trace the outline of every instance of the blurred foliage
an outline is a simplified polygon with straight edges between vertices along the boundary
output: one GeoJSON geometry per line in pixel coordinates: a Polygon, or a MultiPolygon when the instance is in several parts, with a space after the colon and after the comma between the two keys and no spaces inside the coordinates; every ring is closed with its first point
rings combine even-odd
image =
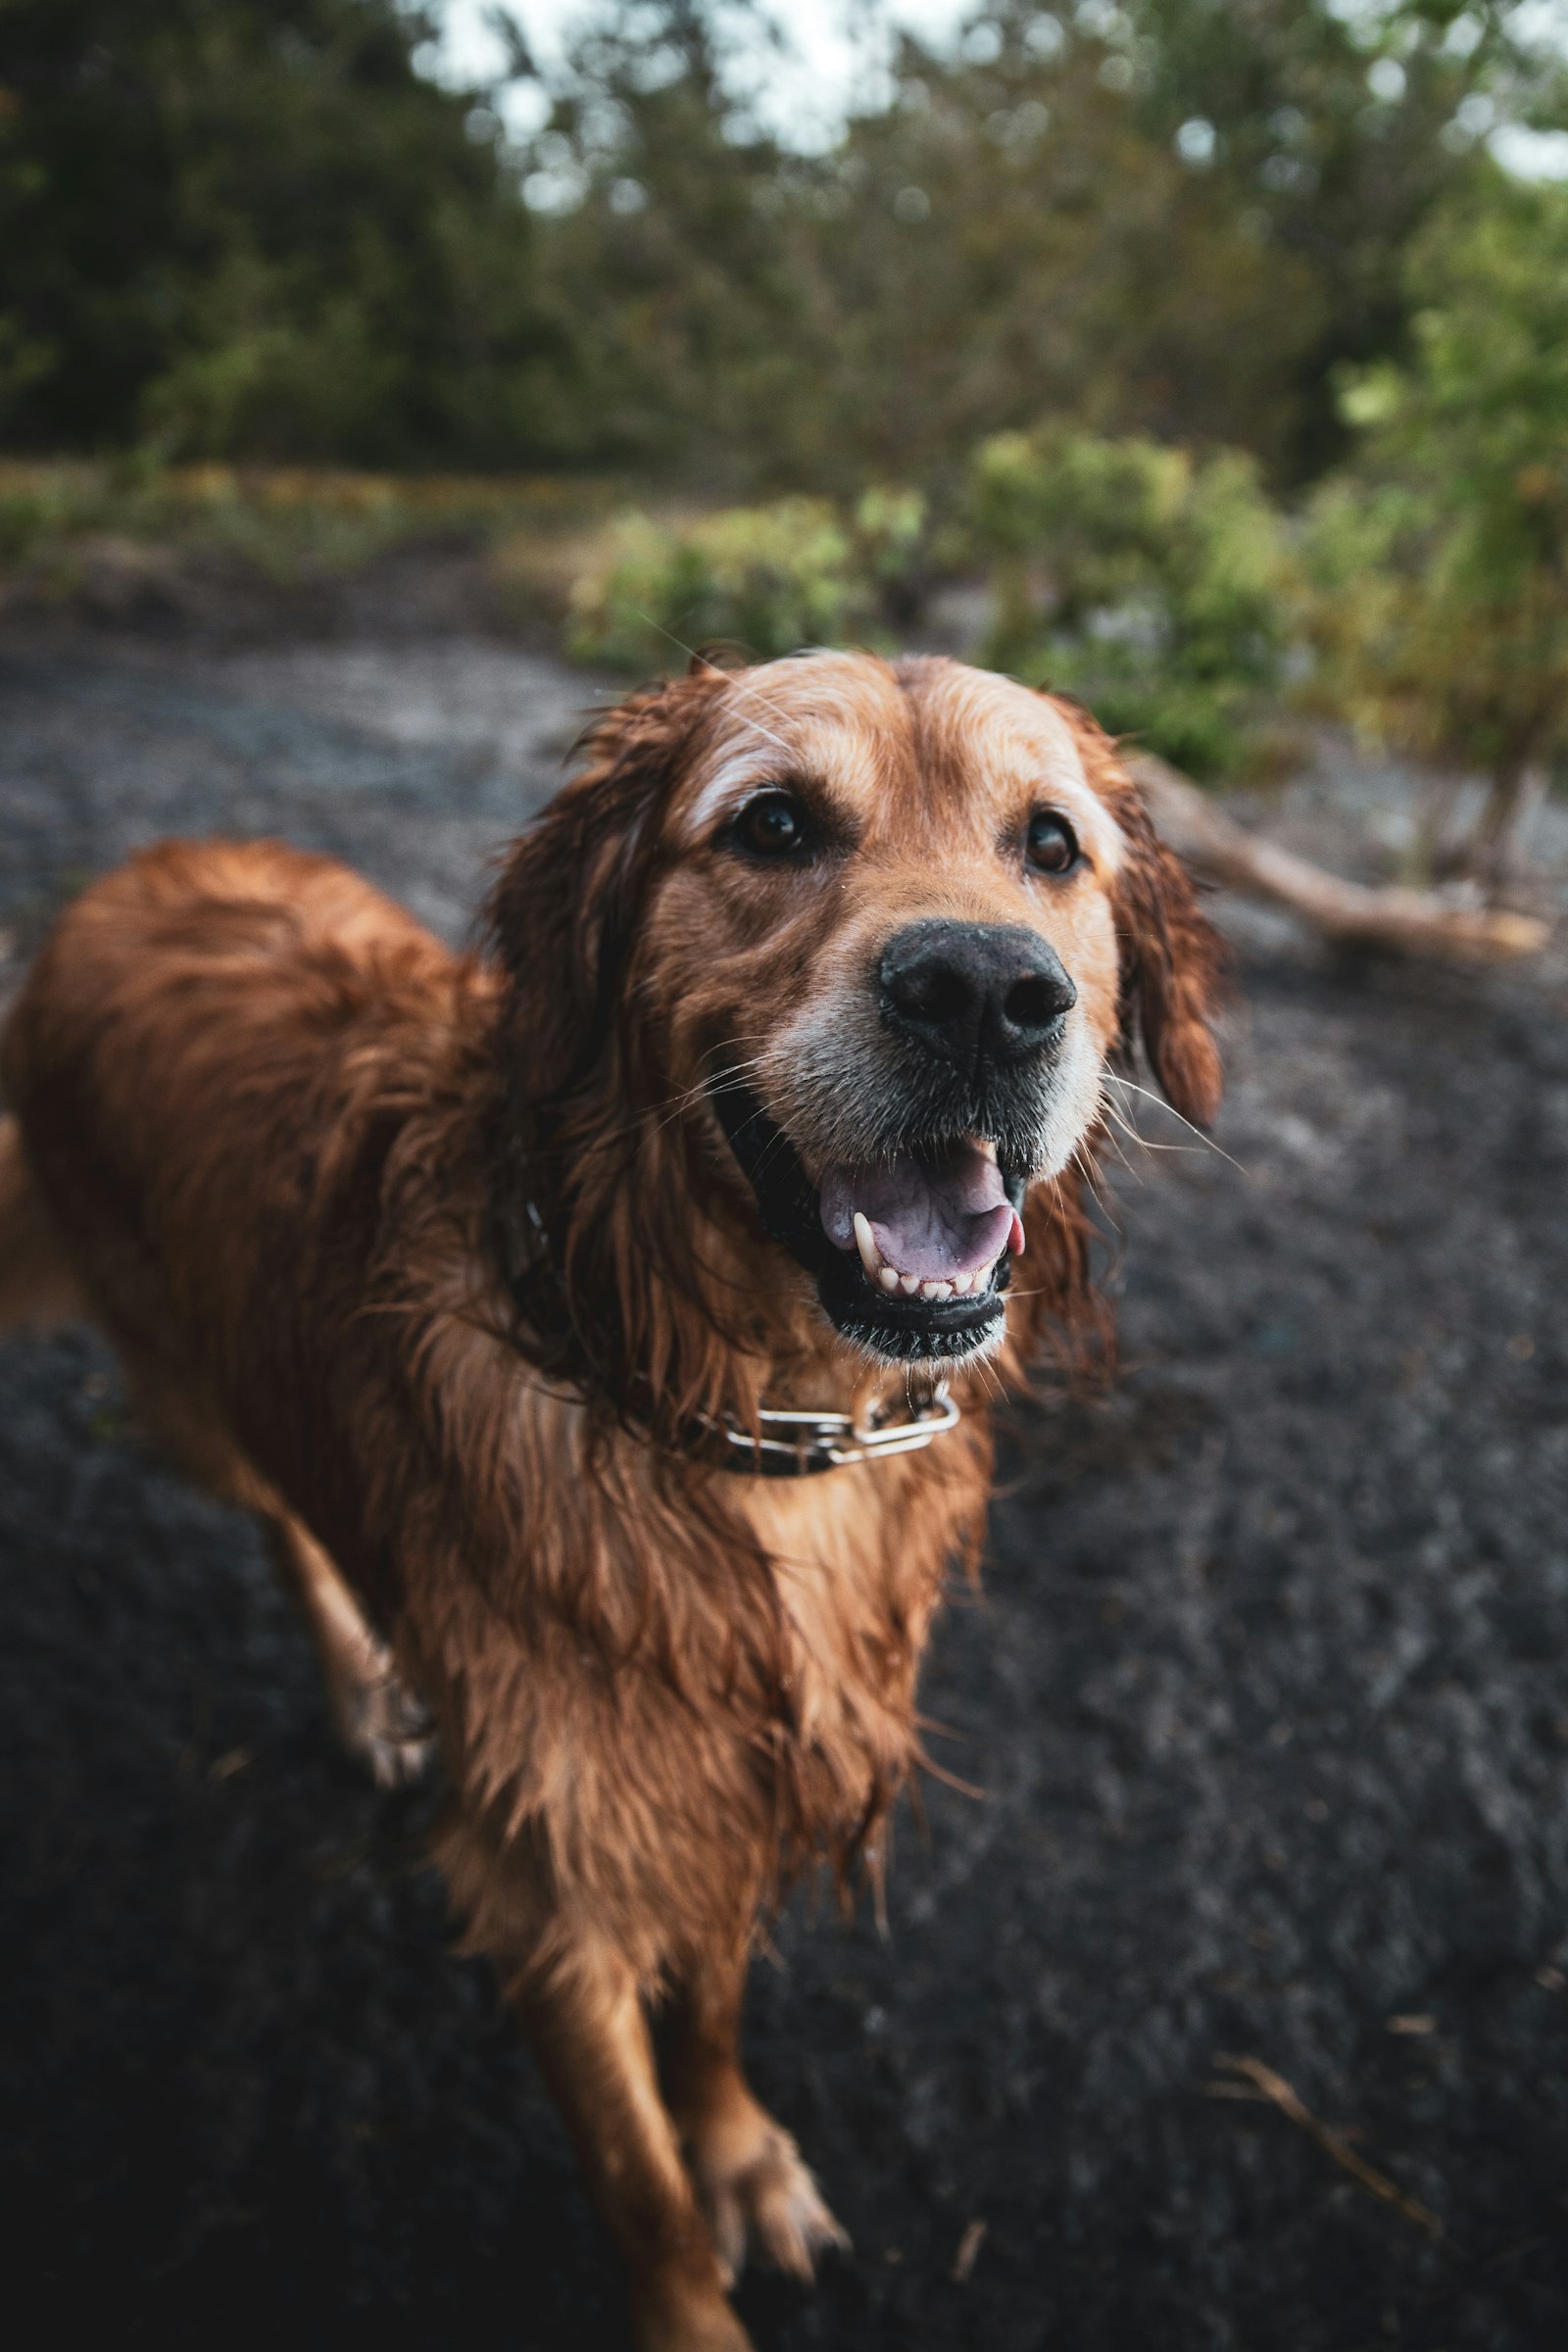
{"type": "Polygon", "coordinates": [[[554,620],[603,525],[612,486],[588,478],[381,475],[313,467],[233,466],[216,462],[172,466],[140,454],[116,461],[0,461],[0,609],[78,609],[111,616],[202,615],[218,587],[286,591],[353,580],[394,550],[468,551],[481,559],[479,588],[496,616],[554,620]]]}
{"type": "Polygon", "coordinates": [[[1489,773],[1506,788],[1528,766],[1568,758],[1568,189],[1498,184],[1436,220],[1410,259],[1416,328],[1409,362],[1362,373],[1344,385],[1344,409],[1359,436],[1354,462],[1313,501],[1307,544],[1325,693],[1377,738],[1437,761],[1489,773]]]}
{"type": "MultiPolygon", "coordinates": [[[[1470,179],[1493,113],[1549,108],[1558,75],[1500,0],[1079,0],[1053,13],[1016,0],[984,0],[960,39],[939,50],[905,36],[825,153],[792,151],[762,127],[746,92],[767,78],[767,21],[758,0],[606,0],[548,81],[548,119],[521,151],[509,147],[489,93],[441,89],[418,71],[440,11],[388,0],[0,0],[0,434],[11,446],[96,449],[147,442],[169,456],[482,466],[634,466],[709,499],[800,493],[852,497],[867,480],[921,481],[941,499],[977,439],[1058,414],[1095,432],[1250,449],[1278,483],[1310,479],[1341,448],[1334,370],[1405,355],[1411,302],[1402,258],[1436,205],[1470,179]]],[[[534,72],[516,36],[512,70],[534,72]]]]}
{"type": "Polygon", "coordinates": [[[681,522],[657,522],[639,512],[621,517],[597,562],[581,576],[572,593],[565,641],[574,659],[629,670],[668,664],[671,653],[725,645],[761,660],[851,638],[872,644],[910,611],[922,586],[926,560],[926,502],[919,492],[873,486],[842,517],[828,501],[790,498],[762,508],[722,510],[681,522]]]}
{"type": "Polygon", "coordinates": [[[538,312],[531,220],[493,139],[469,136],[473,100],[442,91],[415,71],[412,55],[433,22],[389,0],[0,0],[0,415],[12,445],[93,447],[147,439],[170,455],[352,459],[360,463],[506,462],[537,443],[548,403],[548,331],[538,312]]]}
{"type": "Polygon", "coordinates": [[[851,566],[852,543],[826,503],[796,498],[761,509],[721,511],[683,524],[662,525],[638,513],[625,517],[615,531],[604,564],[581,582],[573,595],[567,629],[567,649],[576,659],[629,670],[670,665],[671,653],[731,644],[764,661],[808,646],[841,640],[860,615],[861,596],[851,566]]]}
{"type": "Polygon", "coordinates": [[[1408,322],[1401,256],[1436,201],[1477,169],[1478,138],[1504,101],[1515,112],[1556,87],[1555,68],[1521,49],[1507,6],[1332,0],[1087,0],[1052,13],[1016,0],[989,0],[952,48],[900,39],[887,79],[823,155],[783,152],[733,95],[737,55],[765,45],[756,8],[645,0],[604,12],[577,40],[528,159],[543,278],[571,319],[584,441],[642,466],[677,462],[722,495],[759,482],[849,494],[869,477],[942,482],[981,435],[1059,413],[1099,432],[1249,447],[1280,482],[1309,479],[1344,446],[1331,384],[1336,367],[1400,351],[1408,322]]]}
{"type": "Polygon", "coordinates": [[[346,572],[432,533],[476,547],[511,610],[565,609],[577,655],[631,668],[720,639],[764,656],[817,640],[890,641],[916,626],[932,585],[984,570],[994,603],[986,658],[1060,686],[1197,774],[1233,772],[1255,749],[1258,714],[1311,643],[1317,705],[1421,756],[1510,779],[1563,758],[1568,736],[1568,191],[1509,183],[1486,150],[1495,124],[1562,121],[1564,66],[1531,7],[1498,0],[983,0],[949,43],[868,40],[858,112],[815,153],[768,128],[769,20],[762,0],[603,0],[545,81],[502,10],[512,75],[540,83],[539,130],[510,145],[491,89],[448,90],[427,75],[441,10],[410,0],[0,0],[0,435],[13,448],[83,453],[74,461],[0,468],[0,563],[34,590],[67,596],[94,547],[124,564],[218,558],[275,582],[346,572]],[[603,528],[605,472],[636,473],[661,510],[603,528]],[[525,466],[582,484],[557,510],[525,466]]]}
{"type": "Polygon", "coordinates": [[[1202,460],[1143,438],[1102,439],[1052,423],[1029,434],[999,435],[980,445],[971,469],[969,512],[977,547],[990,558],[995,593],[993,625],[984,658],[995,665],[1078,697],[1112,732],[1127,733],[1199,777],[1219,775],[1239,764],[1249,732],[1279,687],[1287,652],[1283,527],[1247,456],[1224,452],[1202,460]]]}
{"type": "MultiPolygon", "coordinates": [[[[1201,777],[1234,770],[1248,746],[1249,731],[1279,682],[1286,654],[1283,525],[1247,456],[1226,452],[1203,459],[1142,438],[1107,440],[1050,423],[1031,433],[991,437],[974,454],[964,507],[946,531],[945,563],[988,571],[994,611],[981,660],[1083,699],[1113,731],[1129,733],[1201,777]]],[[[878,488],[842,514],[826,502],[797,499],[664,523],[638,513],[623,517],[572,594],[566,644],[575,659],[628,670],[669,665],[672,653],[723,643],[762,660],[819,642],[896,643],[900,618],[926,584],[933,560],[925,502],[917,493],[878,488]]]]}

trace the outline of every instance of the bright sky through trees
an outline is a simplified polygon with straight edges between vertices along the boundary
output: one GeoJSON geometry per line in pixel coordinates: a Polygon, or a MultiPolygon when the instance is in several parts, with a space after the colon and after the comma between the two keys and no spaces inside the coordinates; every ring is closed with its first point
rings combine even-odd
{"type": "MultiPolygon", "coordinates": [[[[830,144],[851,105],[858,79],[874,70],[875,47],[855,38],[849,26],[855,11],[843,0],[776,0],[771,13],[787,36],[786,51],[766,59],[752,99],[760,118],[790,144],[808,148],[830,144]]],[[[480,79],[496,70],[503,51],[486,22],[489,0],[445,0],[446,37],[442,73],[456,79],[480,79]]],[[[543,67],[559,59],[571,28],[592,13],[593,0],[512,0],[513,10],[543,67]]],[[[955,32],[971,12],[971,0],[886,0],[885,21],[940,42],[955,32]]],[[[518,90],[507,104],[508,121],[518,131],[534,128],[537,119],[533,94],[518,90]]]]}
{"type": "MultiPolygon", "coordinates": [[[[783,51],[760,60],[755,84],[747,93],[759,118],[788,145],[811,150],[831,146],[858,92],[871,98],[877,83],[875,18],[941,43],[955,35],[973,12],[973,0],[883,0],[882,10],[855,9],[852,0],[774,0],[771,14],[787,38],[783,51]],[[857,14],[863,27],[858,40],[850,27],[857,14]]],[[[498,70],[503,49],[486,22],[491,0],[439,0],[447,28],[440,70],[443,78],[481,80],[498,70]]],[[[1536,129],[1505,122],[1493,130],[1489,142],[1499,163],[1521,178],[1568,178],[1568,128],[1536,129]]],[[[542,67],[558,62],[572,27],[594,12],[595,0],[510,0],[542,67]]],[[[1519,0],[1512,24],[1529,48],[1568,53],[1568,0],[1519,0]]],[[[503,102],[503,113],[515,135],[536,129],[542,117],[538,90],[517,86],[503,102]]],[[[1344,19],[1386,14],[1380,0],[1344,0],[1333,12],[1344,19]]]]}

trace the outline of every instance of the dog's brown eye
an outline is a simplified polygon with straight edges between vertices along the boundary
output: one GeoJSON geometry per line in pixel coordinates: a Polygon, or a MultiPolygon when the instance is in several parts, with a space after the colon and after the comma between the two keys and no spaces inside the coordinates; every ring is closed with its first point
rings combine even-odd
{"type": "Polygon", "coordinates": [[[758,795],[739,812],[732,831],[738,844],[756,857],[775,858],[798,857],[810,846],[807,815],[800,802],[787,792],[777,791],[758,795]]]}
{"type": "Polygon", "coordinates": [[[1077,863],[1080,854],[1076,837],[1064,819],[1050,811],[1037,811],[1031,819],[1026,839],[1026,855],[1028,861],[1036,870],[1054,875],[1065,874],[1077,863]]]}

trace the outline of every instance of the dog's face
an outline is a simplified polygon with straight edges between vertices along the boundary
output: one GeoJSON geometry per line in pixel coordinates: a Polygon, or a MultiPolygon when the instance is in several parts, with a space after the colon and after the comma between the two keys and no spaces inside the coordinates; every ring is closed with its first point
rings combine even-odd
{"type": "Polygon", "coordinates": [[[1186,1108],[1207,1115],[1215,1073],[1205,1027],[1213,947],[1177,867],[1158,848],[1106,744],[1081,715],[997,676],[941,661],[890,665],[862,656],[812,655],[665,689],[662,751],[647,738],[653,703],[642,704],[598,789],[624,804],[600,840],[582,830],[578,864],[598,874],[576,917],[606,1025],[619,1036],[622,1089],[648,1094],[647,1112],[707,1123],[733,1179],[723,1192],[754,1251],[758,1291],[777,1286],[775,1249],[812,1275],[822,1311],[856,1348],[887,1361],[960,1360],[997,1343],[1029,1190],[1061,1173],[1099,1119],[1104,1063],[1139,1012],[1164,1080],[1187,1058],[1186,1108]],[[633,809],[635,773],[657,776],[633,809]],[[611,964],[618,1011],[604,1004],[611,964]]]}
{"type": "Polygon", "coordinates": [[[732,682],[672,799],[665,837],[673,852],[648,907],[647,938],[656,964],[681,976],[672,1004],[677,1077],[700,1072],[769,1234],[815,1277],[823,1310],[858,1347],[889,1358],[962,1357],[998,1336],[1028,1186],[1061,1170],[1097,1116],[1102,1061],[1117,1032],[1119,978],[1111,889],[1123,853],[1116,822],[1089,785],[1069,728],[1048,702],[1001,679],[944,663],[900,675],[878,662],[821,657],[773,664],[732,682]]]}

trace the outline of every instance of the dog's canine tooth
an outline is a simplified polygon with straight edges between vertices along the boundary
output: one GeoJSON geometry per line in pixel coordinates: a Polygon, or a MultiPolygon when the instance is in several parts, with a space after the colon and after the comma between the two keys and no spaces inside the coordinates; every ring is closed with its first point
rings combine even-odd
{"type": "Polygon", "coordinates": [[[896,1268],[884,1263],[880,1267],[877,1279],[879,1280],[882,1288],[889,1293],[896,1293],[900,1285],[900,1278],[896,1268]]]}
{"type": "Polygon", "coordinates": [[[883,1262],[874,1240],[870,1224],[863,1212],[856,1209],[853,1220],[855,1238],[863,1268],[869,1280],[875,1283],[881,1278],[883,1262]]]}

